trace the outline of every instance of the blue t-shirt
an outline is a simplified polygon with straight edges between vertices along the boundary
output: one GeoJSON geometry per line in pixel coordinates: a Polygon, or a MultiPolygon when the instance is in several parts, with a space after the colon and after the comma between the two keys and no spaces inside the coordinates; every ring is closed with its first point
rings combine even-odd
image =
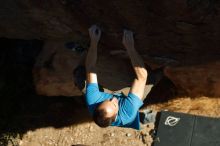
{"type": "Polygon", "coordinates": [[[138,114],[139,109],[143,104],[143,102],[140,98],[135,95],[131,93],[128,94],[128,96],[126,96],[122,94],[111,94],[99,91],[99,88],[97,83],[88,83],[86,89],[86,100],[89,111],[92,115],[97,106],[104,101],[113,97],[113,96],[117,98],[118,99],[119,109],[116,120],[112,123],[112,126],[127,127],[137,129],[139,130],[140,129],[140,125],[139,112],[138,114]]]}

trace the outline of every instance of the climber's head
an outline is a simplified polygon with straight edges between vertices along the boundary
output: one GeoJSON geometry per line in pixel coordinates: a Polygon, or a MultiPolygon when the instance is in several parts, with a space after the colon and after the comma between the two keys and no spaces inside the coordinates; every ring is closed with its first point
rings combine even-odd
{"type": "Polygon", "coordinates": [[[108,100],[106,100],[99,105],[95,110],[93,116],[93,120],[94,118],[95,123],[101,127],[105,127],[110,126],[112,122],[114,122],[117,116],[117,115],[119,108],[118,103],[118,99],[114,97],[108,100]]]}

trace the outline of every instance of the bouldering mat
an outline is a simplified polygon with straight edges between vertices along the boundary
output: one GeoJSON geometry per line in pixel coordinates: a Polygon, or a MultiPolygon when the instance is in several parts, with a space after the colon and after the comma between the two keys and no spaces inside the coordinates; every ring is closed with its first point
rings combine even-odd
{"type": "Polygon", "coordinates": [[[188,114],[165,111],[162,111],[159,116],[159,118],[156,125],[156,132],[155,139],[153,145],[154,146],[220,146],[220,118],[214,118],[198,116],[188,114]]]}

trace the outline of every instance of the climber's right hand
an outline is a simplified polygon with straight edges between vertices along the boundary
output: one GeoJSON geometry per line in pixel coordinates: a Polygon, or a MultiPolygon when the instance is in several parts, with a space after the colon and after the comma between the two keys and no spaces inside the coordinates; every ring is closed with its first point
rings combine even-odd
{"type": "Polygon", "coordinates": [[[133,32],[129,30],[124,30],[124,32],[122,42],[126,49],[134,48],[134,43],[133,32]]]}
{"type": "Polygon", "coordinates": [[[89,33],[91,41],[90,43],[93,44],[97,45],[100,39],[101,35],[101,30],[97,25],[93,25],[88,29],[89,31],[89,33]]]}

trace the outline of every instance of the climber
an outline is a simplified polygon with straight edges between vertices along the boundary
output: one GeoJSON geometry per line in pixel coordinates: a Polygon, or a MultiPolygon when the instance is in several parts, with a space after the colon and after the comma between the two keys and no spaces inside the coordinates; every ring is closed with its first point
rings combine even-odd
{"type": "Polygon", "coordinates": [[[142,111],[142,118],[140,119],[139,108],[143,105],[143,101],[154,85],[146,85],[148,74],[143,61],[137,52],[134,46],[133,32],[128,30],[124,30],[123,38],[122,42],[126,49],[132,64],[133,68],[135,72],[136,76],[130,88],[125,88],[121,90],[122,92],[110,93],[99,91],[101,90],[98,84],[97,76],[96,71],[97,51],[98,43],[100,39],[101,35],[101,29],[95,25],[94,25],[89,28],[90,42],[90,46],[87,53],[86,57],[85,66],[78,66],[74,71],[75,83],[82,91],[84,86],[86,87],[85,95],[86,103],[91,114],[96,124],[102,127],[112,126],[127,127],[136,129],[140,129],[140,120],[143,122],[141,123],[155,122],[156,112],[152,112],[151,110],[145,110],[144,115],[142,111]],[[122,93],[123,91],[127,91],[129,93],[126,95],[122,93]],[[84,75],[86,79],[86,85],[84,81],[84,75]]]}

